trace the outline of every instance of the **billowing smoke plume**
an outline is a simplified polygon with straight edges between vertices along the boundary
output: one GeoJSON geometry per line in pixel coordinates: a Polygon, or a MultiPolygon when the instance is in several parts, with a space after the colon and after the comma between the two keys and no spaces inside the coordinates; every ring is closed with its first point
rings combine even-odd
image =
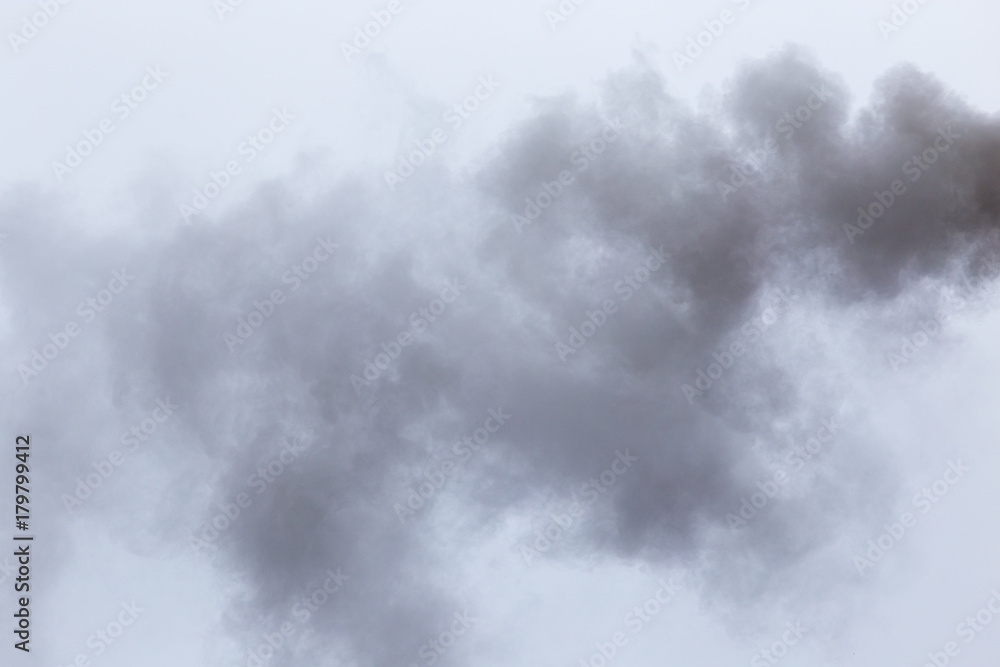
{"type": "MultiPolygon", "coordinates": [[[[448,576],[464,564],[463,547],[502,533],[512,538],[511,558],[622,558],[690,569],[711,601],[741,605],[781,598],[775,579],[816,573],[851,527],[865,524],[897,493],[891,469],[851,398],[850,367],[829,352],[859,336],[880,353],[888,349],[902,317],[918,326],[934,308],[927,285],[951,291],[992,272],[1000,210],[1000,124],[966,106],[931,77],[904,66],[885,74],[865,109],[852,116],[846,85],[794,50],[744,68],[743,72],[695,110],[670,96],[664,77],[643,62],[610,77],[599,102],[589,107],[565,98],[551,100],[512,130],[478,172],[458,177],[438,155],[390,191],[381,174],[359,176],[302,194],[303,173],[263,187],[237,211],[176,225],[168,194],[149,195],[164,208],[135,221],[130,232],[97,236],[72,223],[70,208],[24,186],[3,195],[2,293],[11,414],[43,428],[59,457],[48,458],[49,486],[73,493],[76,477],[138,423],[132,469],[85,501],[71,517],[101,512],[118,535],[143,552],[202,557],[235,585],[230,621],[235,638],[250,644],[288,620],[303,628],[273,664],[315,664],[320,652],[378,667],[407,664],[467,606],[448,576]],[[823,448],[772,497],[769,483],[787,451],[821,436],[823,448]],[[583,516],[546,550],[534,544],[553,516],[583,516]],[[51,358],[33,357],[71,319],[83,329],[51,358]],[[167,397],[176,407],[162,423],[149,417],[167,397]],[[302,603],[326,582],[329,593],[302,603]],[[70,397],[90,409],[67,411],[70,397]],[[767,506],[743,503],[757,492],[767,506]]],[[[837,552],[839,568],[798,589],[805,598],[848,579],[849,560],[837,552]]],[[[63,498],[49,513],[68,517],[63,498]]]]}

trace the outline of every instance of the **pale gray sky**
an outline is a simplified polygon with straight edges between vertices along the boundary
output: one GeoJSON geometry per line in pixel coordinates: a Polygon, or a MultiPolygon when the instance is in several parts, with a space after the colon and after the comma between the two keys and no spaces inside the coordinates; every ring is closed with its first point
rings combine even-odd
{"type": "MultiPolygon", "coordinates": [[[[3,4],[0,111],[0,317],[5,433],[32,432],[36,563],[31,656],[4,645],[14,664],[71,665],[81,655],[95,665],[243,665],[284,623],[295,632],[262,665],[588,665],[617,664],[922,665],[955,641],[951,665],[982,665],[1000,649],[1000,622],[965,625],[998,591],[996,508],[997,287],[974,275],[997,256],[1000,167],[997,6],[984,2],[584,2],[558,23],[559,2],[243,3],[219,16],[220,0],[162,3],[19,1],[3,4]],[[869,568],[859,560],[906,516],[902,537],[869,568]],[[384,174],[422,145],[434,154],[388,186],[384,174]],[[350,59],[341,46],[379,17],[387,25],[350,59]],[[112,643],[99,638],[130,603],[143,609],[112,643]],[[215,520],[223,529],[204,559],[191,544],[215,520]],[[67,163],[68,145],[94,150],[67,163]],[[733,168],[759,160],[741,179],[733,168]],[[875,219],[859,227],[858,206],[875,219]]],[[[0,586],[5,614],[15,603],[9,577],[0,586]]]]}

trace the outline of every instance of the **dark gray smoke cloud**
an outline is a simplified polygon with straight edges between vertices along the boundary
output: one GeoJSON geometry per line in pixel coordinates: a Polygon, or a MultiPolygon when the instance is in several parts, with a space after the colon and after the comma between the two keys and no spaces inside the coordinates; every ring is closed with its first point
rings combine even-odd
{"type": "MultiPolygon", "coordinates": [[[[229,620],[234,636],[251,646],[286,620],[297,624],[295,645],[273,657],[274,664],[307,664],[332,647],[368,666],[406,665],[467,606],[447,578],[468,560],[460,549],[443,558],[437,538],[450,527],[459,545],[485,540],[507,519],[563,506],[625,448],[639,460],[588,509],[588,518],[550,557],[624,558],[691,567],[712,603],[740,608],[785,597],[779,579],[805,576],[852,526],[865,523],[897,493],[887,460],[867,437],[863,414],[845,409],[851,387],[834,376],[820,346],[813,356],[783,356],[780,341],[810,336],[809,313],[841,313],[840,326],[861,328],[882,345],[894,335],[882,311],[919,321],[930,306],[913,296],[924,281],[956,286],[996,255],[1000,190],[1000,123],[964,105],[931,77],[903,65],[884,76],[867,106],[852,118],[846,85],[796,50],[751,64],[696,110],[671,97],[664,77],[643,61],[610,77],[600,100],[591,106],[566,97],[546,101],[502,140],[495,157],[472,176],[456,177],[432,160],[390,194],[379,175],[358,176],[303,195],[297,174],[263,187],[237,211],[184,226],[161,212],[137,219],[128,234],[96,235],[73,223],[72,207],[22,185],[0,201],[7,240],[0,265],[6,314],[5,357],[13,370],[77,313],[77,306],[125,266],[135,280],[26,387],[12,370],[10,408],[52,445],[50,488],[72,490],[76,479],[167,396],[180,407],[143,449],[72,516],[99,511],[122,538],[149,553],[180,555],[241,492],[253,500],[207,550],[222,579],[238,584],[229,620]],[[763,460],[807,439],[831,416],[842,424],[827,456],[808,473],[809,490],[790,501],[774,501],[738,531],[725,519],[773,473],[763,460]],[[442,489],[402,523],[395,507],[499,407],[512,416],[442,489]],[[291,610],[339,567],[348,580],[300,626],[291,610]],[[259,495],[250,477],[280,454],[285,441],[306,447],[259,495]],[[278,288],[285,297],[244,342],[232,343],[240,323],[278,288]],[[747,350],[706,389],[695,381],[736,340],[747,350]],[[323,244],[338,244],[299,285],[286,274],[323,244]],[[414,338],[384,369],[365,370],[404,331],[414,338]],[[774,290],[786,290],[790,305],[772,326],[752,325],[775,303],[774,290]],[[893,180],[905,186],[870,224],[858,214],[892,193],[893,180]],[[457,288],[434,321],[420,313],[439,298],[450,280],[457,288]],[[932,148],[936,159],[912,170],[914,159],[932,148]]],[[[848,579],[849,572],[830,572],[798,589],[803,600],[848,579]]],[[[68,517],[60,500],[48,512],[68,517]]],[[[155,188],[150,200],[173,201],[155,188]]]]}

